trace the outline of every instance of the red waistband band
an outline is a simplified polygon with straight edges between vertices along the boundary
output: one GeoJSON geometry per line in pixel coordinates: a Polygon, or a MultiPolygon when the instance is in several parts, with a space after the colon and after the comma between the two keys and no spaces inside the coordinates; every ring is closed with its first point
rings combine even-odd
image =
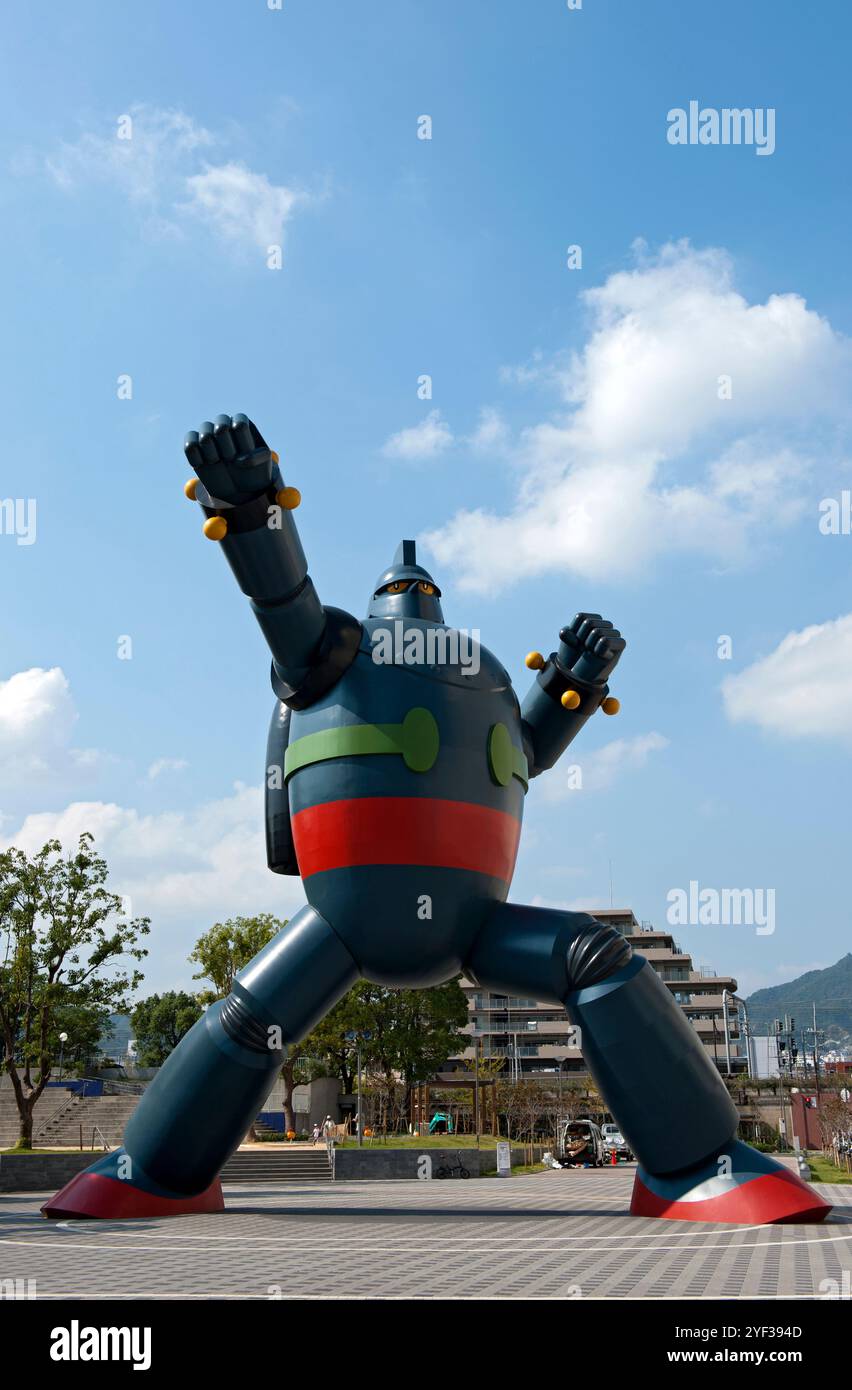
{"type": "Polygon", "coordinates": [[[293,841],[302,878],[324,870],[361,865],[418,865],[472,870],[510,882],[513,873],[521,828],[519,819],[506,812],[471,803],[435,798],[409,797],[365,797],[333,801],[312,806],[296,813],[292,819],[293,841]]]}

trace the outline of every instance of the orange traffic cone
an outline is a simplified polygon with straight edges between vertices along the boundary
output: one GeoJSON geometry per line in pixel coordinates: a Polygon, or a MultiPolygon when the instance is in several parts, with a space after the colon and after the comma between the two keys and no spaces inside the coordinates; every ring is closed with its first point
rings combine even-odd
{"type": "Polygon", "coordinates": [[[617,1154],[614,1148],[611,1152],[611,1166],[617,1166],[617,1154]]]}

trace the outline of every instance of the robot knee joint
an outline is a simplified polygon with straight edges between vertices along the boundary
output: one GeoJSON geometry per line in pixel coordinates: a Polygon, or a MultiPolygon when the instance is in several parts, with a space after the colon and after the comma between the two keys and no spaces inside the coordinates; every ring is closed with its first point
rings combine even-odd
{"type": "Polygon", "coordinates": [[[629,962],[632,956],[632,950],[628,941],[613,927],[589,918],[588,924],[577,933],[568,946],[566,960],[569,988],[572,992],[600,983],[629,962]]]}
{"type": "Polygon", "coordinates": [[[273,1045],[276,1040],[271,1037],[269,1025],[255,1014],[240,994],[232,991],[223,1002],[220,1017],[220,1021],[225,1032],[237,1045],[253,1052],[265,1054],[281,1050],[280,1043],[277,1048],[273,1045]]]}

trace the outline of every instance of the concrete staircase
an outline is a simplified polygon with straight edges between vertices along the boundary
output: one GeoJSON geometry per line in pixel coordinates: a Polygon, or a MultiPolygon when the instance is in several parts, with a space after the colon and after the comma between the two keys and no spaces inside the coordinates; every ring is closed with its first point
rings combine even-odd
{"type": "Polygon", "coordinates": [[[98,1097],[82,1097],[72,1094],[66,1103],[34,1128],[34,1143],[40,1146],[79,1146],[81,1127],[84,1147],[90,1147],[94,1130],[95,1148],[114,1148],[121,1144],[125,1128],[140,1099],[138,1095],[105,1095],[98,1097]]]}
{"type": "Polygon", "coordinates": [[[327,1183],[332,1181],[331,1169],[325,1147],[313,1148],[304,1144],[284,1145],[269,1144],[257,1149],[237,1150],[226,1163],[220,1175],[224,1183],[254,1184],[309,1183],[327,1183]]]}
{"type": "MultiPolygon", "coordinates": [[[[104,1140],[95,1132],[95,1148],[114,1148],[120,1144],[127,1123],[140,1099],[138,1095],[130,1094],[84,1097],[55,1088],[49,1088],[37,1102],[34,1113],[33,1142],[36,1147],[79,1147],[81,1124],[84,1148],[90,1148],[94,1129],[99,1130],[104,1140]]],[[[14,1146],[19,1135],[19,1117],[12,1088],[1,1088],[0,1093],[0,1148],[14,1146]]]]}

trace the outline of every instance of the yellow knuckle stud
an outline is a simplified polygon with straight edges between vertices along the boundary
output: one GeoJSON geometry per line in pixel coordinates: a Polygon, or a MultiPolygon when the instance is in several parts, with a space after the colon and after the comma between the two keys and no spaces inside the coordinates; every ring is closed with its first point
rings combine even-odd
{"type": "Polygon", "coordinates": [[[273,450],[270,450],[270,454],[272,462],[276,465],[278,465],[280,461],[278,453],[273,450]]]}
{"type": "Polygon", "coordinates": [[[300,505],[301,499],[301,494],[299,490],[292,486],[287,486],[276,492],[276,503],[281,507],[287,510],[294,510],[300,505]]]}
{"type": "Polygon", "coordinates": [[[198,479],[194,477],[188,480],[184,485],[184,495],[190,500],[196,500],[196,495],[198,483],[198,479]]]}
{"type": "Polygon", "coordinates": [[[608,696],[603,701],[601,707],[604,714],[612,716],[617,714],[620,709],[620,701],[616,698],[612,696],[608,696]]]}
{"type": "Polygon", "coordinates": [[[561,697],[561,703],[563,707],[569,710],[575,709],[581,704],[580,696],[576,690],[566,690],[561,697]]]}
{"type": "Polygon", "coordinates": [[[528,669],[535,670],[539,670],[543,669],[546,663],[542,654],[537,651],[530,651],[525,658],[525,664],[528,669]]]}
{"type": "Polygon", "coordinates": [[[209,540],[219,541],[223,540],[227,534],[228,527],[226,518],[215,516],[207,519],[203,526],[203,533],[209,540]]]}

